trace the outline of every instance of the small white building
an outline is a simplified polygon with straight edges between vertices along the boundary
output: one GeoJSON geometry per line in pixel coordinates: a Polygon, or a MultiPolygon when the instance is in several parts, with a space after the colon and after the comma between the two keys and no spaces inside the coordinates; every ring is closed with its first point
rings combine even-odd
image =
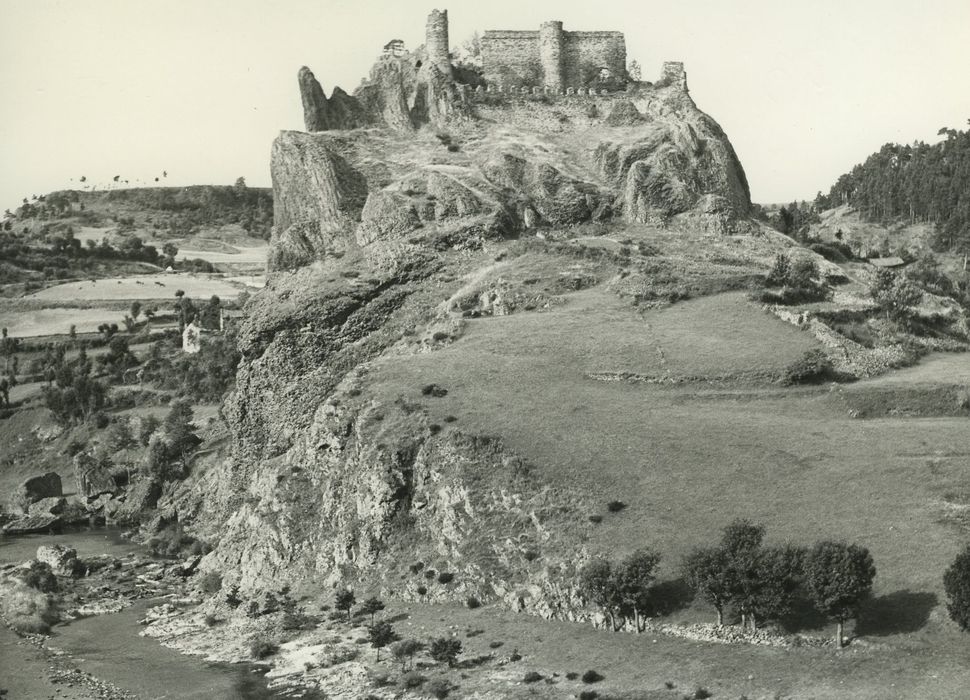
{"type": "Polygon", "coordinates": [[[182,346],[183,352],[190,354],[195,354],[201,351],[201,329],[192,321],[184,329],[182,335],[182,346]]]}

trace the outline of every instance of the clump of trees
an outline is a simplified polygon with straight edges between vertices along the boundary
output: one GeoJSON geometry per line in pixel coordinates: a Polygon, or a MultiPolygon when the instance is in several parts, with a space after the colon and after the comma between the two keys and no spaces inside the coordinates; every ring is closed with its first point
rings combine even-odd
{"type": "Polygon", "coordinates": [[[651,614],[654,606],[652,596],[656,568],[660,560],[660,555],[648,549],[639,549],[617,563],[602,559],[594,559],[580,571],[579,588],[587,599],[602,609],[614,631],[618,630],[618,621],[632,620],[637,634],[642,631],[642,616],[651,614]]]}
{"type": "Polygon", "coordinates": [[[774,259],[772,267],[763,282],[764,289],[754,295],[762,303],[779,304],[792,304],[822,301],[831,298],[832,290],[815,260],[806,256],[801,256],[794,259],[786,253],[779,253],[774,259]]]}
{"type": "Polygon", "coordinates": [[[737,520],[725,528],[719,545],[695,550],[685,560],[682,567],[685,581],[696,594],[715,607],[718,626],[724,625],[724,613],[730,608],[740,619],[742,629],[755,631],[760,622],[782,619],[790,613],[799,595],[806,595],[818,610],[837,622],[837,646],[842,647],[844,622],[855,617],[870,594],[876,571],[869,551],[860,545],[823,541],[808,549],[788,544],[767,546],[763,543],[765,527],[746,520],[737,520]]]}
{"type": "Polygon", "coordinates": [[[889,320],[902,324],[908,324],[915,315],[914,307],[919,304],[923,297],[923,290],[906,276],[898,274],[889,269],[879,269],[870,288],[870,292],[874,300],[889,320]]]}

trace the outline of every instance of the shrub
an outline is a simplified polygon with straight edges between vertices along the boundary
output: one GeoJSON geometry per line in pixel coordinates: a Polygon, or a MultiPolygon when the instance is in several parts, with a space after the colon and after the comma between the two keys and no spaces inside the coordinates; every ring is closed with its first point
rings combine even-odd
{"type": "Polygon", "coordinates": [[[422,585],[423,586],[418,586],[416,590],[419,595],[423,596],[427,594],[427,589],[426,587],[422,585]]]}
{"type": "Polygon", "coordinates": [[[615,513],[620,511],[626,508],[627,506],[624,502],[617,500],[613,500],[607,504],[607,508],[610,513],[615,513]]]}
{"type": "Polygon", "coordinates": [[[436,384],[432,383],[424,386],[421,391],[422,395],[438,398],[446,396],[448,391],[436,384]]]}
{"type": "Polygon", "coordinates": [[[956,558],[948,568],[943,576],[944,589],[948,598],[947,607],[950,616],[959,626],[963,631],[970,631],[970,546],[968,546],[956,558]]]}
{"type": "Polygon", "coordinates": [[[412,574],[416,574],[420,572],[424,567],[424,563],[419,561],[410,565],[409,568],[412,574]]]}
{"type": "Polygon", "coordinates": [[[471,596],[466,599],[466,606],[470,609],[476,609],[481,607],[481,603],[479,599],[473,596],[471,596]]]}
{"type": "Polygon", "coordinates": [[[250,653],[252,657],[258,660],[264,659],[277,653],[280,647],[267,638],[257,635],[251,639],[249,646],[250,653]]]}
{"type": "Polygon", "coordinates": [[[425,690],[433,697],[442,700],[448,697],[452,689],[451,685],[447,679],[439,678],[433,680],[426,686],[425,690]]]}
{"type": "Polygon", "coordinates": [[[450,666],[454,665],[455,661],[462,650],[462,644],[458,639],[443,637],[432,641],[429,648],[429,653],[432,659],[439,662],[446,663],[450,666]]]}
{"type": "Polygon", "coordinates": [[[579,678],[579,674],[576,672],[568,672],[565,676],[567,680],[575,680],[579,678]]]}
{"type": "Polygon", "coordinates": [[[454,574],[446,572],[440,572],[437,577],[438,582],[442,584],[448,584],[454,580],[454,574]]]}
{"type": "Polygon", "coordinates": [[[56,609],[51,596],[28,586],[22,581],[12,578],[5,581],[0,593],[0,611],[10,627],[20,634],[45,634],[50,631],[50,627],[57,619],[56,609]]]}
{"type": "Polygon", "coordinates": [[[588,517],[589,521],[595,524],[598,524],[602,522],[603,518],[601,515],[595,514],[588,517]]]}
{"type": "Polygon", "coordinates": [[[220,573],[215,571],[210,571],[203,574],[199,581],[199,588],[201,592],[207,595],[212,595],[221,590],[222,582],[222,577],[220,573]]]}
{"type": "Polygon", "coordinates": [[[33,589],[43,593],[48,593],[57,591],[58,587],[57,579],[48,563],[32,560],[22,576],[23,582],[28,586],[33,589]]]}
{"type": "Polygon", "coordinates": [[[706,700],[712,697],[712,693],[704,687],[697,687],[693,693],[690,697],[696,700],[706,700]]]}
{"type": "Polygon", "coordinates": [[[403,686],[408,689],[412,689],[420,687],[427,681],[427,677],[416,671],[412,671],[403,675],[401,679],[403,686]]]}
{"type": "Polygon", "coordinates": [[[599,696],[598,692],[594,690],[588,690],[581,691],[578,696],[579,700],[596,700],[599,696]]]}
{"type": "Polygon", "coordinates": [[[800,358],[787,367],[784,374],[784,383],[788,385],[824,382],[834,378],[834,369],[831,361],[822,350],[816,349],[807,352],[800,358]]]}
{"type": "Polygon", "coordinates": [[[524,683],[533,683],[541,681],[544,677],[539,673],[535,671],[529,671],[524,675],[523,680],[524,683]]]}
{"type": "Polygon", "coordinates": [[[495,649],[499,648],[503,646],[504,642],[498,641],[493,641],[488,644],[490,649],[495,649]]]}
{"type": "Polygon", "coordinates": [[[603,680],[604,676],[594,670],[588,670],[582,674],[582,681],[585,683],[590,684],[599,682],[603,680]]]}
{"type": "Polygon", "coordinates": [[[204,622],[207,627],[212,627],[216,625],[218,621],[215,615],[210,613],[205,615],[204,622]]]}

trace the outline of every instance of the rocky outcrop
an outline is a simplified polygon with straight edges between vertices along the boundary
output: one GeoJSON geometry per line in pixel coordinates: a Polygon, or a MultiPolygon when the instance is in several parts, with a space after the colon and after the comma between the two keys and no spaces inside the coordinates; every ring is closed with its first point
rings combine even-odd
{"type": "Polygon", "coordinates": [[[339,143],[323,135],[312,135],[299,132],[282,132],[273,144],[271,166],[274,195],[274,227],[269,269],[283,269],[297,267],[324,256],[328,250],[343,250],[355,231],[367,194],[366,178],[351,165],[341,153],[339,143]]]}
{"type": "Polygon", "coordinates": [[[96,498],[102,494],[115,494],[118,490],[118,486],[111,472],[111,467],[96,460],[87,452],[79,452],[73,459],[77,493],[81,498],[96,498]]]}
{"type": "Polygon", "coordinates": [[[22,482],[17,491],[17,497],[20,502],[28,505],[45,498],[63,496],[61,477],[55,472],[49,472],[44,474],[29,478],[22,482]]]}
{"type": "Polygon", "coordinates": [[[62,524],[61,518],[57,515],[46,513],[43,514],[30,515],[16,519],[3,526],[3,533],[12,535],[23,534],[46,533],[59,528],[62,524]]]}
{"type": "Polygon", "coordinates": [[[56,515],[61,515],[64,511],[67,505],[67,501],[64,497],[52,496],[39,500],[29,506],[28,515],[45,515],[49,514],[56,515]]]}
{"type": "Polygon", "coordinates": [[[321,86],[310,69],[303,65],[298,74],[298,82],[303,106],[305,127],[307,132],[354,129],[373,123],[373,118],[355,97],[349,95],[339,87],[335,87],[330,98],[327,98],[321,86]]]}
{"type": "Polygon", "coordinates": [[[81,565],[77,557],[77,553],[75,549],[56,544],[39,546],[35,557],[37,561],[48,564],[55,575],[62,576],[73,576],[79,569],[81,565]]]}

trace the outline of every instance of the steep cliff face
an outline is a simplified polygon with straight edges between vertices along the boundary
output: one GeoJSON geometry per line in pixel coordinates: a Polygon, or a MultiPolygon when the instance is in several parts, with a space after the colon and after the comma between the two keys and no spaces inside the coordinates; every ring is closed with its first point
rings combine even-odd
{"type": "MultiPolygon", "coordinates": [[[[489,247],[538,229],[552,233],[586,222],[685,227],[710,233],[735,233],[743,228],[750,201],[745,175],[723,131],[678,87],[632,90],[628,97],[556,116],[558,129],[532,128],[557,110],[540,101],[479,106],[430,64],[420,69],[386,59],[352,99],[337,93],[327,100],[310,71],[301,72],[300,81],[310,131],[280,133],[271,152],[276,216],[268,286],[250,303],[239,341],[244,360],[223,412],[234,438],[230,458],[207,476],[206,489],[178,494],[170,504],[218,545],[205,563],[248,592],[285,583],[298,588],[365,580],[399,596],[493,600],[544,615],[566,617],[582,614],[572,583],[584,560],[591,505],[565,487],[546,484],[499,441],[433,422],[424,406],[408,398],[389,399],[367,385],[370,367],[388,355],[431,352],[458,339],[467,309],[453,301],[472,288],[492,289],[486,279],[496,259],[489,247]]],[[[550,284],[562,284],[558,268],[550,284]]]]}

